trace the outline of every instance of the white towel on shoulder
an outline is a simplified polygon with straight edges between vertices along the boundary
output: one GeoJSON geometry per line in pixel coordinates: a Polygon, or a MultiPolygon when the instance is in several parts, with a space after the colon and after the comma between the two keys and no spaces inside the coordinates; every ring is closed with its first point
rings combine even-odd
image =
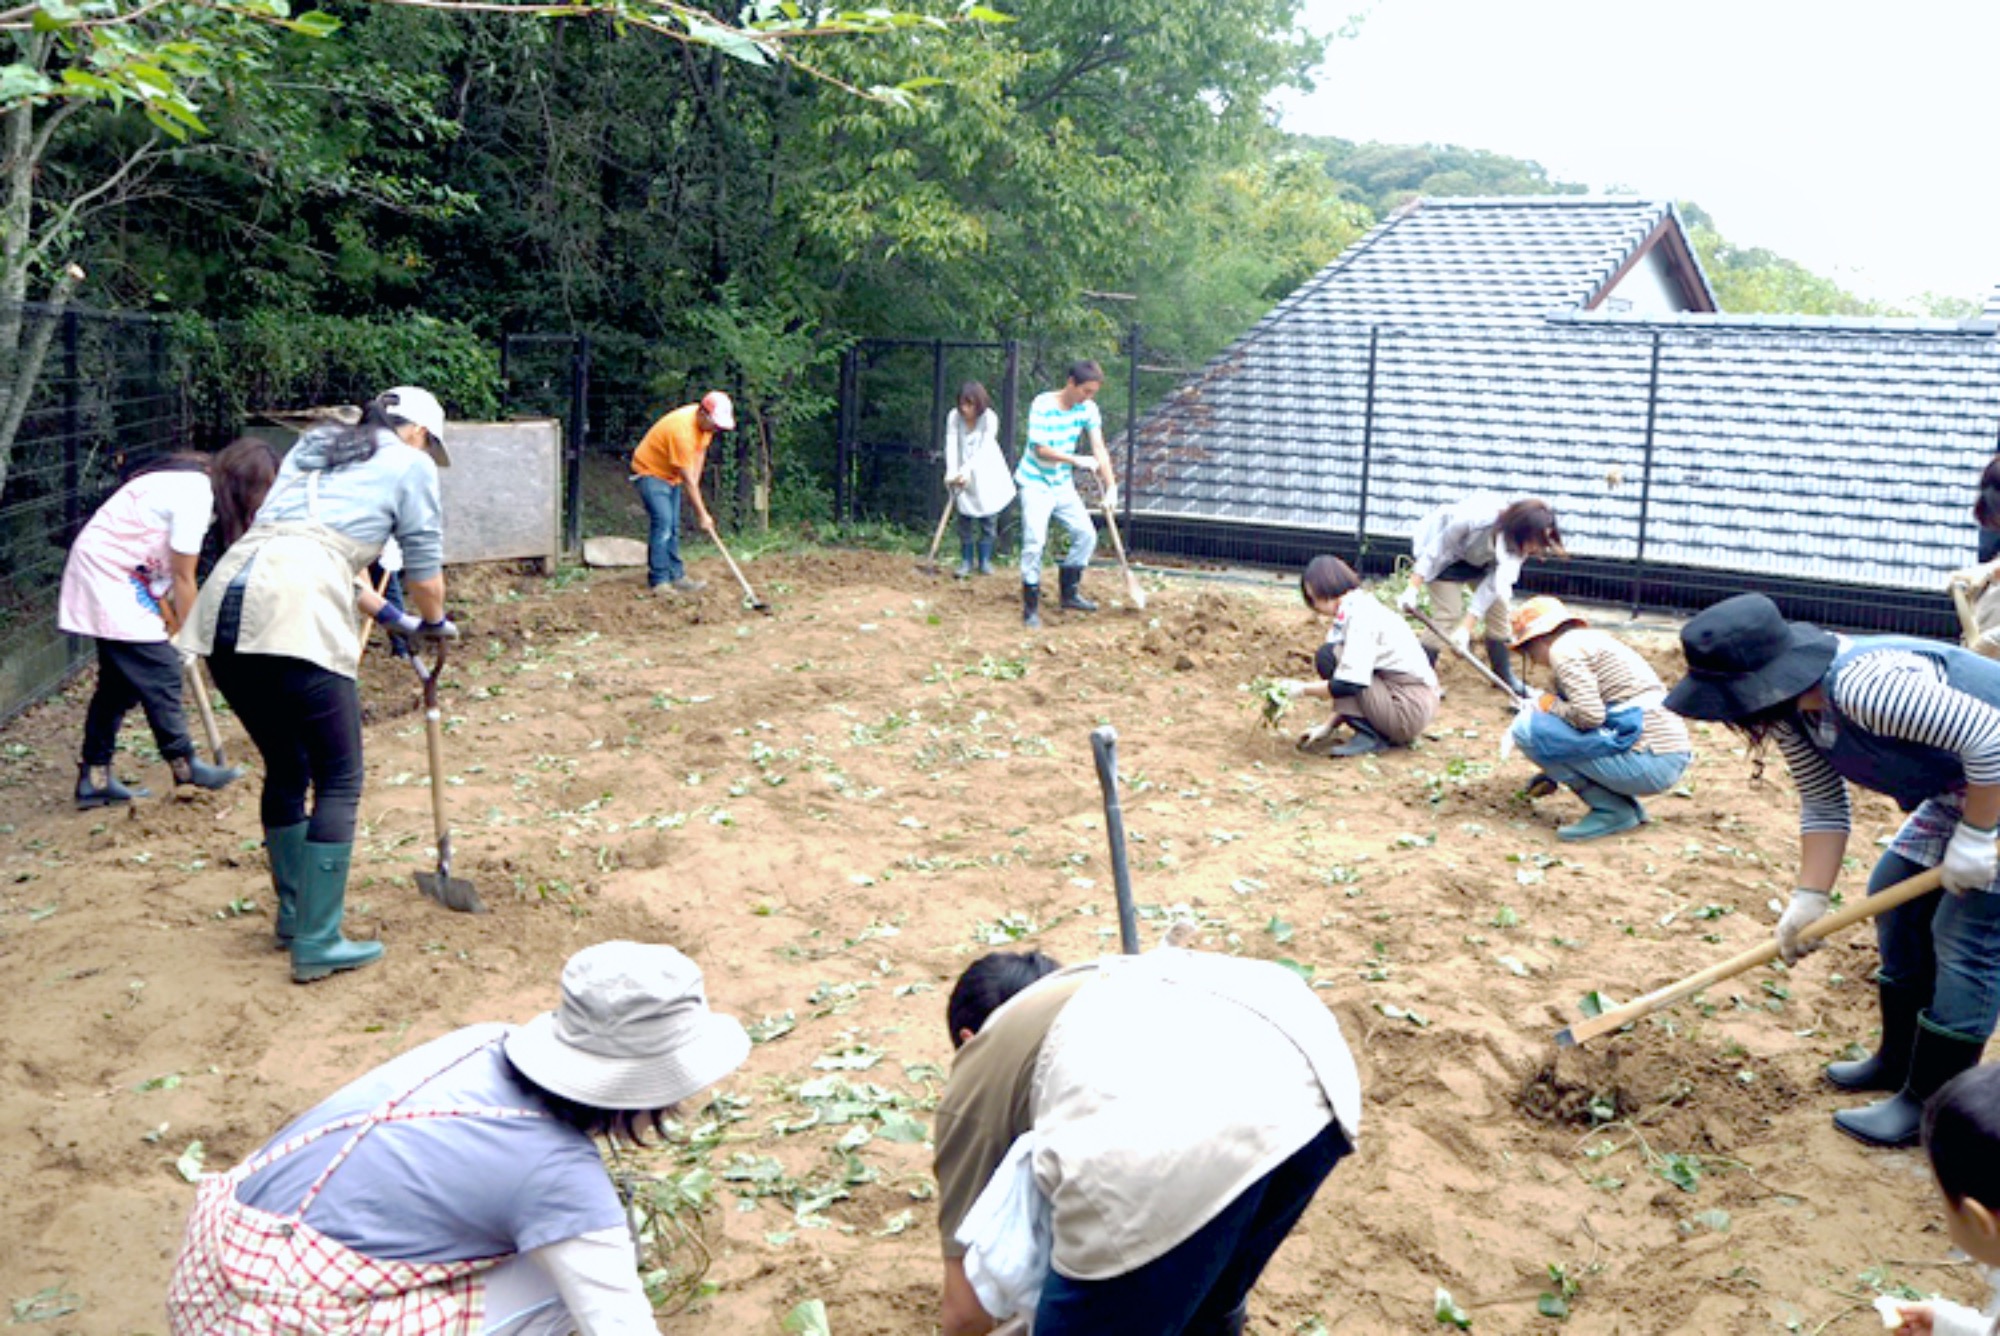
{"type": "Polygon", "coordinates": [[[957,1241],[968,1250],[964,1259],[966,1275],[983,1309],[997,1320],[1014,1316],[1031,1319],[1051,1263],[1052,1233],[1050,1204],[1036,1183],[1033,1167],[1034,1135],[1031,1131],[1015,1141],[957,1230],[957,1241]]]}

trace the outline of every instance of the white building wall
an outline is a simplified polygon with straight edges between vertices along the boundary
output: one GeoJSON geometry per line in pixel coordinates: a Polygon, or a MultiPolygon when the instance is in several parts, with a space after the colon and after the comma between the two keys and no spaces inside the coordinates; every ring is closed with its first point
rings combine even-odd
{"type": "Polygon", "coordinates": [[[1598,309],[1642,316],[1664,315],[1691,309],[1684,298],[1680,287],[1671,277],[1662,247],[1655,246],[1615,284],[1598,309]]]}

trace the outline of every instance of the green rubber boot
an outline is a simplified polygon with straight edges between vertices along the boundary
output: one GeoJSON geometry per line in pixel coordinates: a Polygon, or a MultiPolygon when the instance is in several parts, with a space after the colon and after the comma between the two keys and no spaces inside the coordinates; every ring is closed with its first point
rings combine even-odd
{"type": "Polygon", "coordinates": [[[274,945],[281,950],[289,950],[296,931],[297,894],[303,876],[308,822],[300,822],[286,827],[265,827],[265,842],[276,902],[274,925],[274,945]]]}
{"type": "Polygon", "coordinates": [[[373,941],[349,941],[342,934],[345,894],[351,856],[351,844],[324,844],[304,842],[303,876],[297,889],[295,931],[291,943],[292,975],[295,983],[309,983],[338,972],[374,964],[384,952],[381,943],[373,941]]]}
{"type": "Polygon", "coordinates": [[[1589,813],[1575,823],[1561,827],[1557,831],[1558,839],[1570,842],[1594,840],[1630,830],[1641,824],[1643,816],[1638,804],[1633,800],[1587,780],[1579,780],[1569,786],[1590,808],[1589,813]]]}

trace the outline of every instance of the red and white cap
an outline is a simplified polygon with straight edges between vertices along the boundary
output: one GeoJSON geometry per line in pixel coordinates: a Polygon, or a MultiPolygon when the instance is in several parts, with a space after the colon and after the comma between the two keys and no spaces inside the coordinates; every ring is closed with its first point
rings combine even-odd
{"type": "Polygon", "coordinates": [[[705,412],[716,429],[726,431],[735,430],[736,424],[732,401],[726,393],[719,391],[710,391],[700,401],[700,408],[705,412]]]}

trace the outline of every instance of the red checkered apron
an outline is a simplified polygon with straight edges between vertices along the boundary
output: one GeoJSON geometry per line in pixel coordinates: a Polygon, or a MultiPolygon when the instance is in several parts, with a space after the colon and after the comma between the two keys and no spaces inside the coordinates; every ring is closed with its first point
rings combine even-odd
{"type": "Polygon", "coordinates": [[[506,1257],[427,1263],[376,1260],[359,1253],[304,1223],[304,1216],[334,1173],[371,1130],[388,1123],[472,1116],[487,1118],[550,1117],[546,1112],[488,1107],[403,1111],[397,1107],[419,1088],[490,1046],[481,1044],[367,1114],[333,1122],[264,1151],[225,1174],[205,1175],[201,1181],[168,1294],[169,1331],[175,1336],[476,1336],[484,1320],[484,1283],[480,1274],[506,1257]],[[237,1190],[252,1174],[323,1137],[349,1131],[353,1133],[288,1216],[251,1208],[237,1199],[237,1190]]]}

